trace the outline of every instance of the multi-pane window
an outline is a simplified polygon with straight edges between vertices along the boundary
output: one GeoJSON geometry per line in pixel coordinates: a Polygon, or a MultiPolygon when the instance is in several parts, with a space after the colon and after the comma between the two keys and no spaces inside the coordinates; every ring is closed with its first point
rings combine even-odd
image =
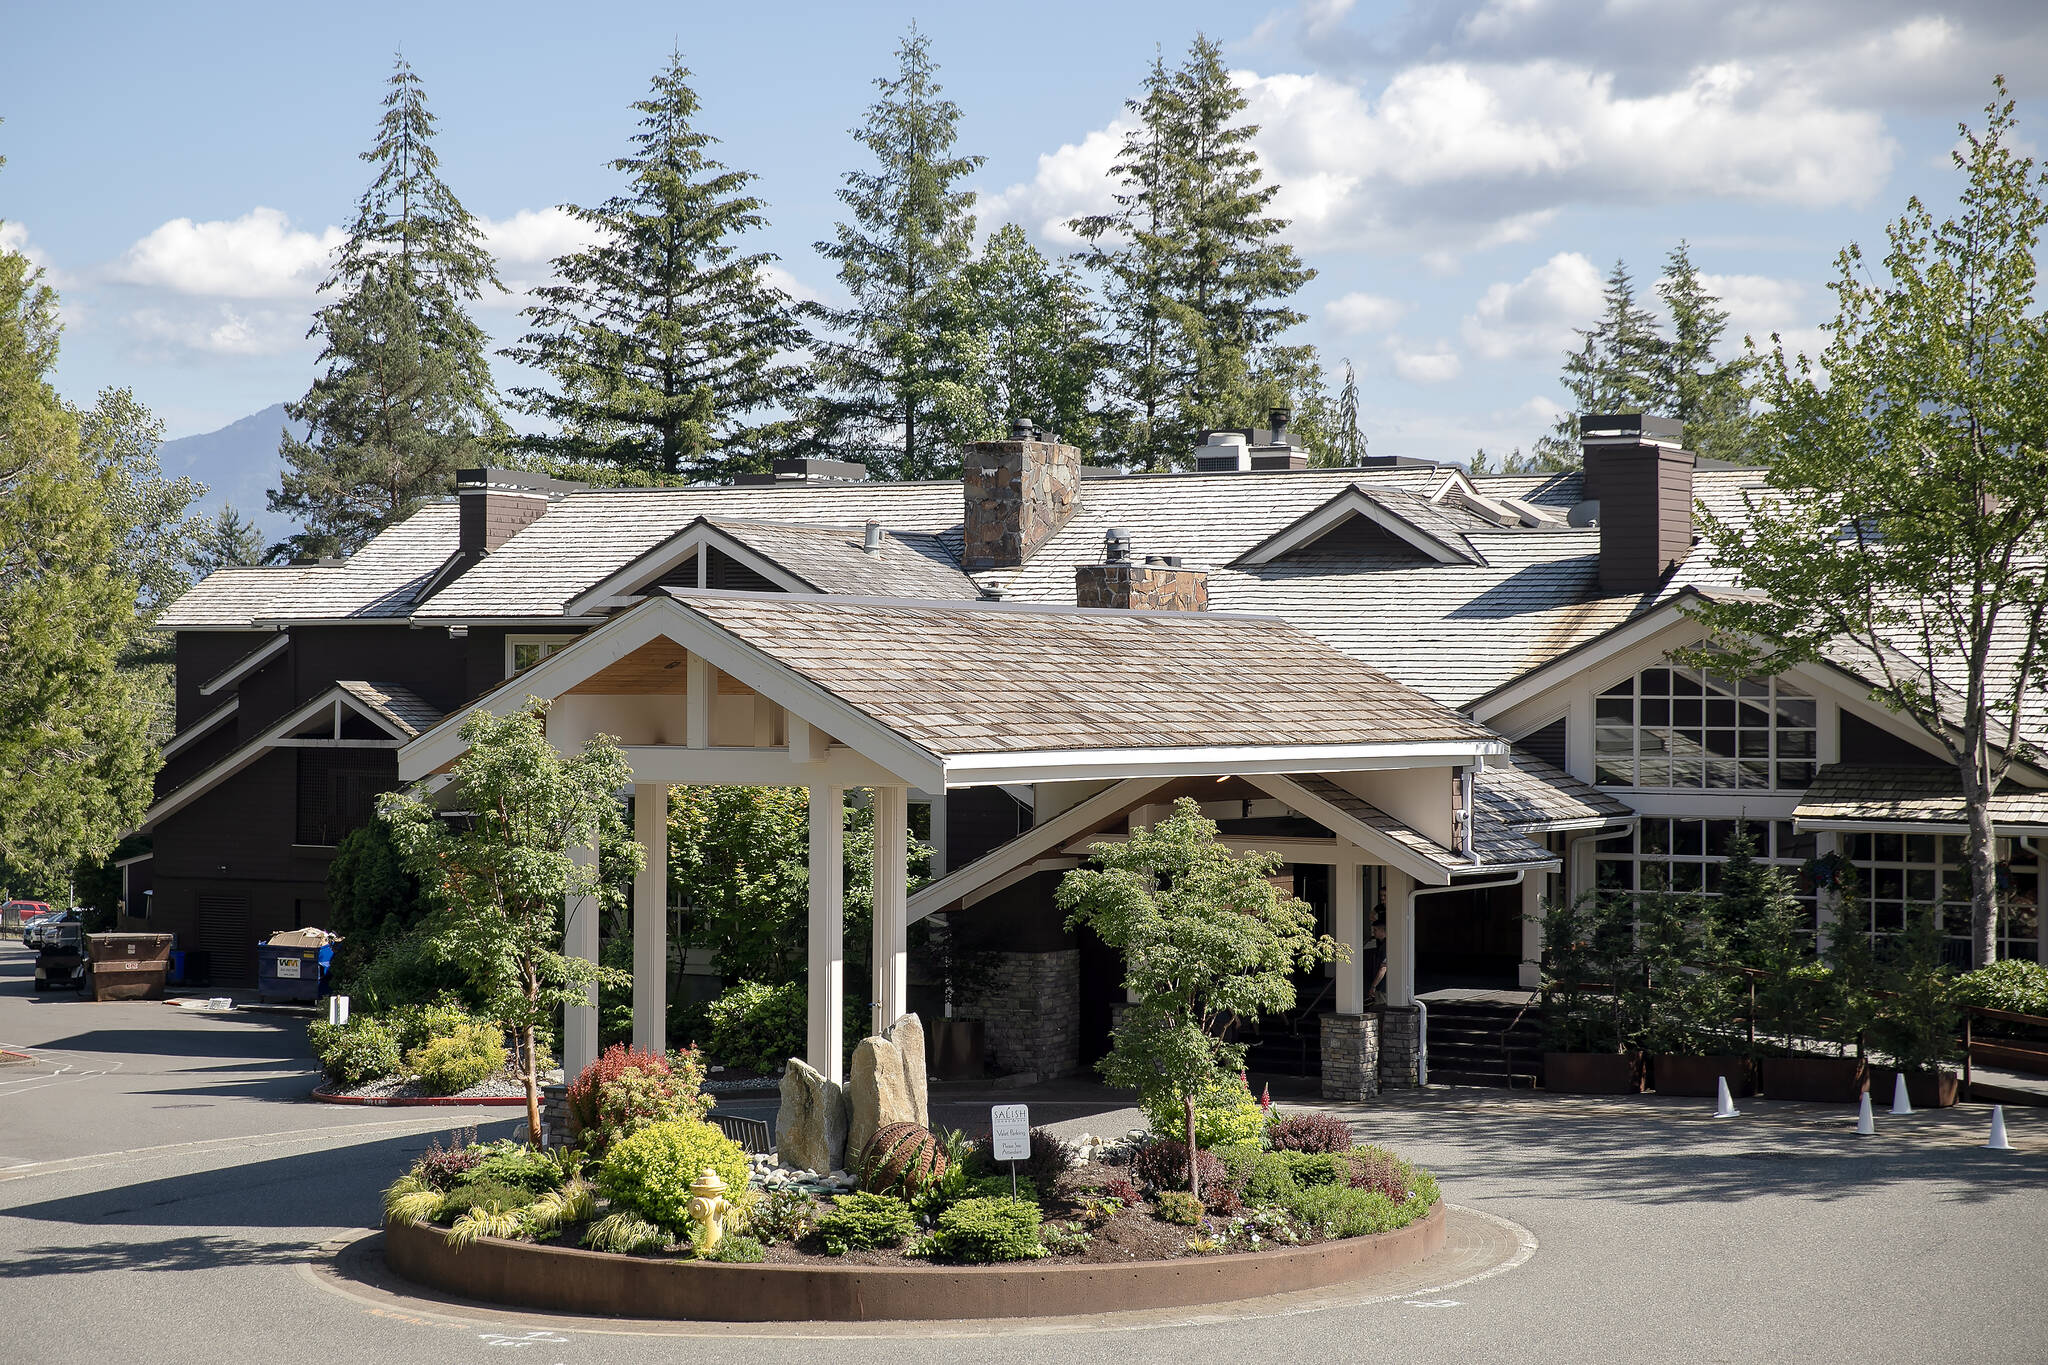
{"type": "MultiPolygon", "coordinates": [[[[1861,915],[1873,937],[1902,931],[1908,909],[1936,908],[1943,922],[1948,960],[1966,967],[1970,960],[1971,882],[1963,836],[1925,833],[1856,833],[1843,837],[1844,853],[1857,870],[1861,915]]],[[[2038,929],[2038,857],[2033,851],[2015,842],[2001,871],[1999,957],[2036,957],[2038,929]]]]}
{"type": "MultiPolygon", "coordinates": [[[[1601,891],[1719,894],[1722,874],[1737,821],[1643,816],[1630,839],[1597,844],[1596,879],[1601,891]]],[[[1783,866],[1792,876],[1795,896],[1812,916],[1816,895],[1800,869],[1815,853],[1815,836],[1796,832],[1791,821],[1756,821],[1747,826],[1757,860],[1783,866]]]]}
{"type": "Polygon", "coordinates": [[[565,648],[574,641],[574,637],[513,637],[508,640],[508,676],[528,669],[565,648]]]}
{"type": "Polygon", "coordinates": [[[1817,757],[1817,719],[1815,698],[1779,678],[1736,678],[1709,670],[1664,667],[1649,669],[1606,690],[1595,700],[1596,779],[1600,784],[1680,790],[1802,790],[1812,783],[1817,757]]]}

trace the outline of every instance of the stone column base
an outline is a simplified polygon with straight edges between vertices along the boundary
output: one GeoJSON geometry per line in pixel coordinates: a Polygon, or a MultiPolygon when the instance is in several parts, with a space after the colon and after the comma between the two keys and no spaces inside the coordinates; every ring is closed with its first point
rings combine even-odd
{"type": "Polygon", "coordinates": [[[1380,1090],[1380,1070],[1379,1017],[1371,1014],[1333,1014],[1323,1015],[1321,1022],[1322,1095],[1325,1099],[1355,1101],[1373,1098],[1380,1090]]]}
{"type": "Polygon", "coordinates": [[[1389,1005],[1383,1008],[1379,1017],[1379,1082],[1382,1089],[1400,1089],[1417,1088],[1420,1083],[1420,1015],[1414,1006],[1398,1007],[1389,1005]]]}
{"type": "Polygon", "coordinates": [[[546,1083],[541,1086],[541,1116],[543,1145],[550,1148],[572,1146],[580,1135],[575,1128],[566,1100],[566,1083],[546,1083]]]}

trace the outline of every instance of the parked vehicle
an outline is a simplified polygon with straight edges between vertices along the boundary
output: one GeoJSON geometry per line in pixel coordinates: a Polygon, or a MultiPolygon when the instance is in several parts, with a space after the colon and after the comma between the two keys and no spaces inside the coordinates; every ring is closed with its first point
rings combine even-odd
{"type": "Polygon", "coordinates": [[[23,944],[28,946],[41,948],[46,933],[51,927],[61,924],[77,924],[81,918],[81,912],[76,908],[41,915],[23,930],[23,944]]]}
{"type": "Polygon", "coordinates": [[[0,924],[21,928],[24,944],[28,944],[27,927],[35,920],[49,914],[52,909],[50,903],[17,899],[8,901],[0,907],[0,924]]]}

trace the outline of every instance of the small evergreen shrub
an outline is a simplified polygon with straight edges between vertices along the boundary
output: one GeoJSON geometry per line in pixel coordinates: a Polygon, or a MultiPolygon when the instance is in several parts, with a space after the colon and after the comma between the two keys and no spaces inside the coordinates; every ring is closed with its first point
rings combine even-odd
{"type": "Polygon", "coordinates": [[[1321,1152],[1287,1152],[1279,1154],[1295,1183],[1305,1188],[1315,1184],[1350,1184],[1354,1169],[1344,1155],[1321,1152]]]}
{"type": "Polygon", "coordinates": [[[1074,1151],[1048,1129],[1034,1126],[1029,1132],[1030,1156],[1016,1165],[1020,1179],[1028,1179],[1039,1190],[1048,1195],[1057,1193],[1062,1178],[1078,1164],[1074,1151]]]}
{"type": "Polygon", "coordinates": [[[728,1234],[709,1255],[701,1259],[716,1263],[759,1264],[766,1260],[763,1244],[749,1236],[728,1234]]]}
{"type": "Polygon", "coordinates": [[[453,1181],[456,1188],[492,1181],[521,1187],[535,1194],[547,1193],[561,1189],[569,1175],[562,1163],[547,1153],[510,1140],[502,1140],[472,1151],[478,1160],[453,1181]]]}
{"type": "Polygon", "coordinates": [[[892,1196],[862,1191],[837,1197],[834,1207],[816,1219],[814,1235],[826,1254],[839,1257],[848,1251],[901,1246],[916,1230],[909,1204],[892,1196]]]}
{"type": "MultiPolygon", "coordinates": [[[[1195,1140],[1197,1148],[1208,1149],[1239,1142],[1263,1143],[1266,1127],[1266,1113],[1240,1077],[1217,1075],[1197,1096],[1195,1114],[1195,1140]]],[[[1171,1094],[1146,1096],[1143,1105],[1150,1131],[1161,1138],[1184,1140],[1186,1123],[1180,1100],[1171,1094]]]]}
{"type": "Polygon", "coordinates": [[[1298,1192],[1300,1187],[1286,1153],[1266,1151],[1255,1158],[1242,1178],[1241,1197],[1246,1204],[1254,1206],[1276,1205],[1286,1207],[1298,1192]]]}
{"type": "Polygon", "coordinates": [[[402,1063],[402,1054],[394,1031],[388,1023],[374,1016],[360,1015],[339,1026],[316,1022],[308,1026],[308,1042],[327,1079],[340,1087],[350,1088],[398,1073],[402,1063]]]}
{"type": "Polygon", "coordinates": [[[1300,1222],[1314,1227],[1327,1237],[1346,1238],[1388,1231],[1405,1225],[1414,1219],[1403,1206],[1376,1190],[1355,1189],[1344,1185],[1324,1184],[1298,1191],[1286,1210],[1300,1222]]]}
{"type": "Polygon", "coordinates": [[[771,1074],[782,1071],[788,1058],[803,1053],[807,1023],[805,989],[801,981],[772,986],[757,981],[741,981],[707,1003],[704,1045],[709,1055],[721,1063],[771,1074]]]}
{"type": "Polygon", "coordinates": [[[1046,1254],[1040,1240],[1041,1213],[1037,1205],[1021,1199],[976,1197],[964,1200],[939,1215],[928,1248],[934,1254],[971,1263],[993,1263],[1037,1258],[1046,1254]]]}
{"type": "Polygon", "coordinates": [[[538,1196],[531,1189],[497,1180],[479,1180],[458,1185],[443,1196],[442,1211],[444,1216],[477,1209],[494,1214],[516,1212],[533,1204],[538,1196]]]}
{"type": "MultiPolygon", "coordinates": [[[[1139,1185],[1155,1189],[1186,1188],[1188,1184],[1188,1156],[1185,1144],[1173,1138],[1157,1138],[1138,1148],[1133,1154],[1130,1165],[1132,1177],[1139,1185]]],[[[1197,1151],[1196,1166],[1201,1186],[1206,1189],[1213,1182],[1220,1183],[1228,1177],[1223,1163],[1209,1151],[1197,1151]]]]}
{"type": "Polygon", "coordinates": [[[1017,1198],[1039,1205],[1043,1197],[1042,1193],[1032,1181],[1019,1176],[1013,1185],[1011,1177],[1005,1174],[982,1176],[968,1181],[961,1197],[966,1198],[1017,1198]]]}
{"type": "Polygon", "coordinates": [[[613,1144],[599,1168],[596,1185],[615,1207],[670,1231],[686,1231],[689,1225],[686,1210],[692,1196],[689,1188],[707,1166],[714,1169],[727,1186],[727,1198],[738,1200],[748,1188],[750,1167],[744,1151],[711,1124],[696,1119],[654,1124],[613,1144]]]}
{"type": "Polygon", "coordinates": [[[1181,1226],[1192,1227],[1199,1223],[1205,1211],[1203,1203],[1193,1195],[1183,1190],[1163,1190],[1155,1197],[1155,1207],[1159,1217],[1164,1221],[1181,1226]]]}
{"type": "Polygon", "coordinates": [[[451,1095],[465,1091],[503,1070],[508,1057],[498,1028],[465,1020],[446,1035],[433,1038],[405,1054],[405,1067],[417,1077],[421,1088],[434,1095],[451,1095]]]}
{"type": "Polygon", "coordinates": [[[1352,1140],[1349,1125],[1334,1116],[1322,1114],[1305,1114],[1275,1119],[1267,1127],[1268,1144],[1276,1150],[1316,1153],[1340,1153],[1350,1150],[1352,1140]]]}
{"type": "Polygon", "coordinates": [[[811,1196],[801,1190],[785,1186],[764,1191],[755,1201],[746,1219],[746,1231],[764,1243],[795,1242],[810,1234],[819,1210],[811,1196]]]}

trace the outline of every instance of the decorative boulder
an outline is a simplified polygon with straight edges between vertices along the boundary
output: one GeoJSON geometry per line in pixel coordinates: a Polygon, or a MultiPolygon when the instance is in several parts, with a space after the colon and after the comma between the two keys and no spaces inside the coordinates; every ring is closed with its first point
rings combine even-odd
{"type": "Polygon", "coordinates": [[[844,1090],[798,1058],[790,1058],[780,1085],[780,1101],[776,1124],[777,1157],[785,1167],[822,1173],[834,1171],[846,1164],[849,1110],[844,1090]]]}
{"type": "Polygon", "coordinates": [[[861,1040],[853,1055],[847,1090],[850,1113],[846,1150],[857,1155],[864,1152],[878,1130],[892,1123],[911,1123],[925,1128],[929,1122],[923,1029],[916,1014],[905,1014],[883,1033],[861,1040]]]}

